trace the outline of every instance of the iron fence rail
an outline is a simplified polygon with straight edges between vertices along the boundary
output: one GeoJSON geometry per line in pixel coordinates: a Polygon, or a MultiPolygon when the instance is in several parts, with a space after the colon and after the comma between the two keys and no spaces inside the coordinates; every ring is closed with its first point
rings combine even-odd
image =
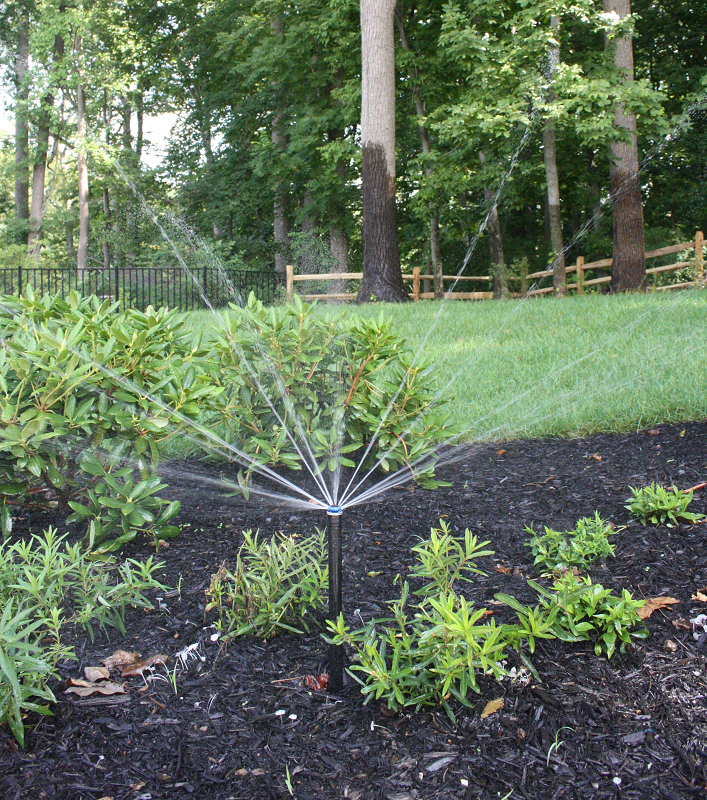
{"type": "Polygon", "coordinates": [[[284,285],[284,277],[272,271],[222,269],[215,267],[201,267],[190,273],[178,267],[153,268],[121,267],[108,270],[90,269],[79,271],[75,268],[31,268],[21,267],[0,268],[0,292],[5,295],[19,295],[28,285],[41,294],[58,294],[65,299],[73,289],[84,295],[90,294],[120,302],[122,310],[133,307],[143,311],[147,306],[178,308],[184,311],[227,306],[229,302],[243,303],[251,292],[265,304],[272,304],[280,295],[280,287],[284,285]]]}

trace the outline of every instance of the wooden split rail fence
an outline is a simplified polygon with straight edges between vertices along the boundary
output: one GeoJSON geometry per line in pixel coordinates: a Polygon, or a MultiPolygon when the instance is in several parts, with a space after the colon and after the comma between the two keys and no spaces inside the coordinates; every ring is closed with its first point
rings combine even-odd
{"type": "MultiPolygon", "coordinates": [[[[584,258],[579,255],[576,264],[566,267],[567,275],[576,273],[576,283],[568,284],[567,289],[582,294],[587,287],[610,283],[610,274],[586,280],[586,271],[611,268],[613,262],[611,258],[585,263],[584,258]]],[[[702,231],[697,231],[694,241],[669,246],[645,252],[646,259],[662,257],[693,249],[695,253],[694,264],[695,274],[700,275],[704,270],[704,237],[702,231]]],[[[305,274],[295,275],[293,265],[286,265],[286,291],[288,300],[292,299],[294,292],[294,284],[298,282],[362,280],[362,272],[305,274]]],[[[421,274],[419,267],[414,267],[411,273],[402,273],[403,281],[413,282],[409,295],[412,300],[434,299],[434,292],[422,292],[420,281],[433,281],[433,274],[421,274]]],[[[484,300],[493,298],[493,291],[445,291],[444,299],[469,300],[484,300]]],[[[309,301],[318,299],[339,301],[356,300],[357,293],[308,294],[301,294],[303,300],[309,301]]],[[[465,276],[443,275],[442,280],[447,283],[490,282],[490,276],[465,276]]],[[[689,265],[685,262],[677,262],[672,264],[646,269],[647,276],[683,269],[689,265]]],[[[515,296],[537,296],[551,293],[554,289],[550,286],[523,292],[515,296]]],[[[692,285],[693,281],[654,287],[659,291],[687,288],[692,285]]],[[[544,270],[527,275],[526,280],[531,281],[553,276],[553,270],[544,270]]]]}

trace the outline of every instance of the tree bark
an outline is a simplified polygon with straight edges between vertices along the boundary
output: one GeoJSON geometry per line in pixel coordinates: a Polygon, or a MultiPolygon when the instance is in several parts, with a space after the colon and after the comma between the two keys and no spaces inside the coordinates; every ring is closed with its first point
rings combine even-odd
{"type": "MultiPolygon", "coordinates": [[[[275,188],[273,203],[273,233],[275,249],[275,272],[284,275],[289,258],[289,240],[288,195],[287,188],[282,182],[278,182],[275,188]]],[[[280,153],[284,153],[287,146],[287,136],[282,127],[282,110],[278,106],[273,114],[272,129],[272,142],[275,149],[280,153]]],[[[284,33],[284,23],[282,17],[276,16],[271,22],[271,32],[274,37],[281,37],[284,33]]]]}
{"type": "MultiPolygon", "coordinates": [[[[41,229],[45,207],[45,188],[49,133],[49,128],[51,120],[51,112],[54,102],[54,96],[51,90],[44,96],[37,127],[37,151],[33,168],[31,205],[30,210],[30,224],[28,240],[28,249],[31,256],[35,259],[40,259],[40,247],[41,229]]],[[[55,72],[59,61],[64,57],[64,41],[62,36],[57,34],[54,41],[53,62],[53,72],[55,72]]]]}
{"type": "MultiPolygon", "coordinates": [[[[507,270],[503,250],[502,238],[494,190],[488,187],[484,187],[484,199],[487,210],[487,227],[489,235],[493,297],[498,300],[504,298],[508,295],[507,282],[507,270]]],[[[486,154],[482,151],[479,155],[482,167],[486,161],[486,154]]]]}
{"type": "MultiPolygon", "coordinates": [[[[646,288],[644,223],[640,183],[635,114],[627,113],[622,103],[616,110],[615,127],[628,133],[628,140],[618,140],[611,143],[610,187],[613,213],[613,254],[611,291],[643,290],[646,288]]],[[[606,42],[607,48],[613,48],[614,63],[617,70],[623,74],[623,82],[628,83],[634,80],[632,39],[630,34],[606,42]]],[[[603,0],[604,12],[614,12],[622,19],[631,14],[630,0],[603,0]]]]}
{"type": "MultiPolygon", "coordinates": [[[[44,214],[44,199],[46,167],[48,149],[50,116],[45,107],[40,113],[37,129],[37,151],[33,168],[31,205],[30,210],[30,222],[28,240],[28,248],[30,256],[36,260],[40,259],[40,243],[41,227],[44,214]]],[[[54,98],[49,93],[44,99],[44,104],[51,106],[54,98]]]]}
{"type": "MultiPolygon", "coordinates": [[[[79,240],[77,254],[77,268],[80,272],[86,269],[88,265],[89,219],[89,194],[87,156],[85,148],[86,128],[86,106],[84,86],[80,83],[77,88],[77,96],[78,141],[79,148],[78,161],[79,227],[79,240]]],[[[80,49],[80,43],[76,49],[80,49]]]]}
{"type": "Polygon", "coordinates": [[[129,100],[127,96],[122,96],[122,111],[123,121],[122,144],[123,150],[130,152],[132,151],[131,118],[132,116],[132,109],[129,100]]]}
{"type": "Polygon", "coordinates": [[[137,164],[139,165],[141,161],[143,147],[144,113],[144,99],[142,91],[138,91],[136,100],[137,130],[136,144],[135,151],[137,164]]]}
{"type": "MultiPolygon", "coordinates": [[[[110,197],[108,183],[108,175],[106,174],[104,178],[103,197],[103,208],[105,220],[105,233],[102,246],[103,251],[104,269],[106,272],[110,269],[111,261],[110,245],[108,240],[111,230],[111,214],[110,197]]],[[[104,90],[104,106],[103,111],[105,134],[105,141],[108,149],[110,145],[110,132],[111,110],[108,100],[107,90],[104,90]]]]}
{"type": "MultiPolygon", "coordinates": [[[[559,180],[556,153],[556,133],[554,120],[548,116],[543,129],[543,148],[545,172],[546,176],[551,246],[553,254],[552,269],[553,273],[553,295],[558,296],[565,296],[567,292],[566,271],[560,204],[559,180]]],[[[554,82],[555,76],[559,63],[559,46],[552,43],[549,54],[549,75],[550,85],[554,82]]],[[[551,29],[556,30],[559,26],[559,18],[551,14],[550,25],[551,29]]],[[[551,90],[547,101],[552,102],[556,97],[551,90]]]]}
{"type": "Polygon", "coordinates": [[[14,191],[15,209],[15,216],[19,224],[18,239],[23,242],[27,234],[26,224],[29,218],[28,151],[29,147],[28,124],[28,109],[29,87],[27,74],[29,62],[28,16],[26,12],[22,11],[18,22],[17,45],[15,64],[16,97],[15,108],[15,187],[14,191]]]}
{"type": "Polygon", "coordinates": [[[362,56],[362,110],[361,114],[363,222],[362,231],[364,261],[362,282],[356,302],[384,301],[401,302],[408,300],[403,286],[398,245],[395,186],[395,97],[394,20],[395,0],[360,0],[362,56]]]}
{"type": "MultiPolygon", "coordinates": [[[[439,212],[438,207],[432,200],[429,204],[430,214],[430,252],[433,275],[435,300],[444,298],[443,275],[443,266],[441,252],[441,245],[439,225],[439,212]]],[[[421,141],[422,151],[427,157],[431,151],[429,136],[423,121],[425,117],[425,109],[420,85],[416,83],[413,93],[418,121],[418,129],[421,141]]],[[[412,51],[405,30],[401,10],[397,7],[395,15],[400,35],[401,45],[408,53],[412,51]]],[[[428,178],[432,176],[434,169],[430,166],[426,166],[425,173],[428,178]]]]}

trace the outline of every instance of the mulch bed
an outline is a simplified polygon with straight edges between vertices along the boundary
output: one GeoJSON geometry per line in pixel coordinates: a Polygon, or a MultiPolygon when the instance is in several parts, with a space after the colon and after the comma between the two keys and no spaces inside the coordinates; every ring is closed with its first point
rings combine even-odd
{"type": "MultiPolygon", "coordinates": [[[[305,533],[326,523],[325,517],[227,498],[189,473],[218,477],[221,470],[200,464],[177,465],[167,476],[173,496],[182,500],[181,522],[189,526],[159,554],[165,562],[164,582],[181,589],[162,598],[160,611],[127,613],[128,637],[98,635],[93,643],[79,630],[73,639],[78,661],[63,668],[64,675],[77,677],[118,648],[171,655],[196,642],[200,655],[177,680],[177,695],[168,681],[131,679],[127,695],[78,699],[58,687],[54,716],[31,722],[24,751],[4,731],[0,732],[0,797],[7,800],[57,798],[132,800],[155,798],[287,798],[287,769],[295,798],[387,798],[393,800],[432,798],[690,798],[707,796],[707,645],[673,623],[707,610],[690,596],[707,585],[707,525],[652,528],[632,522],[623,506],[631,487],[656,481],[685,488],[707,480],[707,423],[691,423],[628,435],[598,435],[583,439],[520,441],[481,446],[441,474],[454,485],[433,492],[407,487],[344,514],[344,605],[350,620],[381,615],[398,590],[393,580],[411,566],[410,546],[443,516],[459,534],[468,526],[495,549],[487,577],[478,577],[466,593],[479,605],[501,590],[529,603],[534,597],[525,584],[535,574],[523,526],[566,528],[595,511],[626,529],[616,537],[617,557],[592,571],[593,580],[646,597],[671,595],[681,603],[654,613],[648,622],[651,637],[609,661],[595,656],[591,646],[540,641],[533,660],[543,682],[526,685],[483,678],[476,708],[459,710],[457,726],[439,709],[389,716],[375,701],[365,706],[354,684],[337,697],[307,688],[300,678],[326,670],[324,646],[319,631],[262,641],[247,637],[221,649],[204,617],[205,588],[221,562],[234,562],[243,529],[305,533]],[[504,708],[483,720],[480,713],[487,701],[504,697],[504,708]]],[[[700,490],[689,510],[707,512],[707,490],[700,490]]],[[[37,518],[27,521],[35,532],[48,522],[37,518]]],[[[143,545],[129,555],[144,558],[150,551],[143,545]]],[[[507,609],[491,605],[501,620],[507,609]]]]}

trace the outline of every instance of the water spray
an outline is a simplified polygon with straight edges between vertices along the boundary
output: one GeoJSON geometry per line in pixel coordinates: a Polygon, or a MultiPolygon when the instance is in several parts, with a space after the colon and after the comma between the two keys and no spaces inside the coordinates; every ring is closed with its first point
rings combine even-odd
{"type": "MultiPolygon", "coordinates": [[[[336,623],[342,611],[342,588],[341,579],[342,573],[341,522],[342,506],[331,505],[327,508],[328,524],[328,583],[329,605],[329,620],[336,623]]],[[[343,645],[330,644],[328,652],[329,670],[329,678],[328,685],[330,690],[335,693],[343,690],[344,664],[344,652],[343,645]]]]}

